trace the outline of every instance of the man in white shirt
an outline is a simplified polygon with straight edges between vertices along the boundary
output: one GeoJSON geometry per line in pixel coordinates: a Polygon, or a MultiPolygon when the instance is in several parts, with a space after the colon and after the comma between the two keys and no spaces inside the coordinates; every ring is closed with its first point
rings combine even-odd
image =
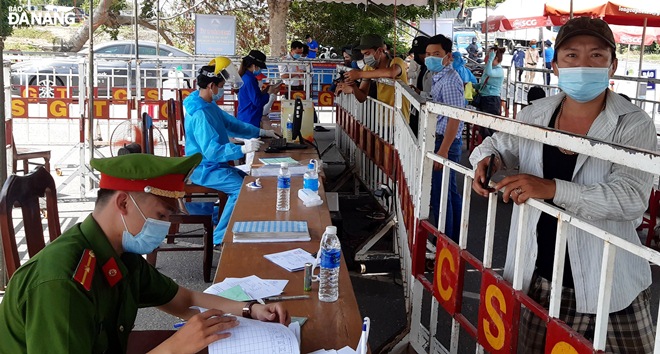
{"type": "MultiPolygon", "coordinates": [[[[494,170],[519,168],[519,173],[504,178],[494,188],[503,191],[503,200],[520,204],[531,198],[542,199],[626,241],[640,245],[634,222],[645,212],[653,180],[651,174],[616,164],[601,158],[580,155],[567,150],[503,133],[495,133],[476,148],[469,159],[475,170],[475,178],[472,186],[476,193],[486,196],[493,191],[482,186],[491,154],[495,154],[494,170]]],[[[569,133],[650,151],[656,151],[656,134],[653,120],[642,110],[608,89],[609,80],[617,69],[616,47],[612,31],[604,20],[582,17],[570,20],[561,28],[556,38],[555,54],[552,66],[563,93],[536,101],[521,111],[517,118],[522,122],[549,127],[569,133]]],[[[617,252],[611,276],[609,325],[607,330],[606,353],[651,353],[654,345],[654,330],[650,307],[650,286],[652,281],[649,262],[629,252],[617,252]]],[[[562,285],[560,319],[588,340],[593,341],[600,283],[600,268],[603,258],[603,241],[569,224],[567,231],[567,250],[563,269],[558,269],[562,285]]],[[[512,214],[504,276],[509,282],[513,279],[516,247],[522,248],[518,266],[523,275],[523,291],[547,310],[553,274],[557,219],[532,207],[528,212],[523,241],[517,245],[520,210],[516,204],[512,214]]],[[[544,353],[546,331],[544,322],[524,308],[519,328],[520,345],[518,353],[544,353]]]]}
{"type": "Polygon", "coordinates": [[[296,40],[291,43],[290,51],[283,59],[289,62],[278,66],[280,72],[280,76],[287,87],[287,93],[291,91],[304,91],[305,72],[306,70],[304,65],[300,65],[290,62],[292,61],[299,60],[302,56],[304,46],[302,42],[296,40]]]}

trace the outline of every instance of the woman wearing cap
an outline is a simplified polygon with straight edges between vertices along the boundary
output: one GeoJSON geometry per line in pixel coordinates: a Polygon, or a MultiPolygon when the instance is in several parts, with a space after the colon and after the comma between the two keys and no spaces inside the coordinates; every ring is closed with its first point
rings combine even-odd
{"type": "Polygon", "coordinates": [[[218,107],[216,103],[222,96],[225,83],[231,83],[235,88],[242,87],[242,81],[235,67],[227,57],[217,57],[208,65],[201,68],[197,77],[198,90],[190,94],[183,102],[186,112],[185,123],[186,155],[201,153],[203,157],[202,161],[194,170],[190,178],[193,183],[221,191],[227,194],[228,199],[219,222],[214,231],[213,240],[215,245],[221,244],[244,178],[246,174],[237,168],[230,166],[229,162],[240,158],[248,153],[257,151],[262,142],[256,138],[260,136],[267,137],[277,137],[272,130],[264,130],[238,120],[218,107]],[[229,136],[248,139],[244,141],[244,145],[238,145],[229,141],[229,136]]]}
{"type": "Polygon", "coordinates": [[[503,54],[506,48],[491,47],[485,59],[486,63],[483,75],[480,80],[478,87],[480,95],[482,96],[480,106],[478,107],[480,111],[496,115],[501,115],[501,92],[504,79],[504,72],[501,66],[501,62],[503,58],[503,54]]]}
{"type": "Polygon", "coordinates": [[[243,58],[238,73],[242,79],[244,84],[238,93],[238,109],[237,118],[243,122],[248,123],[260,129],[264,106],[269,102],[269,99],[273,99],[279,88],[279,84],[271,86],[261,89],[257,77],[261,72],[261,70],[267,68],[265,61],[267,56],[259,50],[251,50],[248,55],[243,58]]]}

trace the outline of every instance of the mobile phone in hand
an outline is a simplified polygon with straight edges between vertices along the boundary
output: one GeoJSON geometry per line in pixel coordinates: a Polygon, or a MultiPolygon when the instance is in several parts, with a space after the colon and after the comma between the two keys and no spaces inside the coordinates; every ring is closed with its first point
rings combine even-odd
{"type": "Polygon", "coordinates": [[[486,189],[490,189],[489,184],[490,181],[493,173],[493,170],[495,162],[495,154],[491,154],[490,157],[489,163],[487,169],[485,179],[483,183],[482,182],[482,187],[486,189]]]}

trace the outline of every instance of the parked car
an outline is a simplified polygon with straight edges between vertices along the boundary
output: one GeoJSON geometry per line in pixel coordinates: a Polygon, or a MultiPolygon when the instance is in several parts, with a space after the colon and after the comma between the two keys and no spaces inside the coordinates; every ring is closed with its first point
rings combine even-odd
{"type": "MultiPolygon", "coordinates": [[[[18,95],[25,86],[39,86],[39,97],[54,97],[52,86],[70,86],[76,95],[79,84],[79,66],[81,62],[88,54],[88,49],[84,48],[74,56],[68,57],[48,57],[25,61],[14,64],[11,68],[11,77],[12,93],[18,95]]],[[[99,91],[97,95],[109,97],[111,88],[118,87],[126,88],[128,84],[128,77],[129,64],[131,69],[130,80],[131,87],[135,88],[135,41],[111,41],[94,47],[95,61],[97,63],[95,85],[99,91]]],[[[179,63],[167,60],[160,63],[160,69],[156,68],[157,63],[152,60],[142,61],[142,59],[156,59],[156,42],[140,41],[138,53],[141,60],[140,67],[142,76],[146,76],[146,82],[142,79],[142,87],[157,87],[157,80],[160,72],[161,80],[167,80],[169,70],[178,69],[182,71],[187,78],[192,66],[191,60],[181,60],[179,63]]],[[[160,44],[159,57],[191,57],[193,55],[168,45],[160,44]]],[[[186,85],[190,87],[192,79],[186,79],[186,85]]]]}
{"type": "MultiPolygon", "coordinates": [[[[477,47],[478,51],[477,56],[477,60],[479,63],[482,57],[483,59],[483,48],[481,43],[481,39],[479,35],[475,30],[471,29],[461,29],[455,28],[453,35],[453,42],[454,50],[458,50],[461,54],[467,57],[467,48],[472,42],[472,40],[476,38],[477,42],[477,47]]],[[[471,61],[466,59],[466,63],[471,61]]]]}

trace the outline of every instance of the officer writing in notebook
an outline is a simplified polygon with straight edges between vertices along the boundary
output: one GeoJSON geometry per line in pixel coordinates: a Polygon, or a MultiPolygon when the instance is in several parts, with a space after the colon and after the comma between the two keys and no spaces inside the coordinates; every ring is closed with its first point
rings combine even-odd
{"type": "Polygon", "coordinates": [[[288,324],[291,318],[280,303],[264,305],[253,302],[238,302],[183,288],[148,264],[141,255],[151,253],[164,240],[169,228],[168,218],[178,207],[178,198],[182,198],[185,177],[201,160],[201,154],[183,158],[169,158],[143,154],[131,154],[113,158],[93,159],[90,164],[101,172],[100,189],[94,210],[83,222],[72,227],[17,270],[11,279],[0,307],[0,353],[126,353],[129,334],[134,325],[138,308],[153,306],[188,321],[181,329],[154,349],[151,353],[196,353],[213,342],[230,336],[225,331],[239,324],[235,317],[222,315],[228,313],[266,321],[288,324]],[[203,313],[190,309],[191,305],[211,309],[203,313]]]}

